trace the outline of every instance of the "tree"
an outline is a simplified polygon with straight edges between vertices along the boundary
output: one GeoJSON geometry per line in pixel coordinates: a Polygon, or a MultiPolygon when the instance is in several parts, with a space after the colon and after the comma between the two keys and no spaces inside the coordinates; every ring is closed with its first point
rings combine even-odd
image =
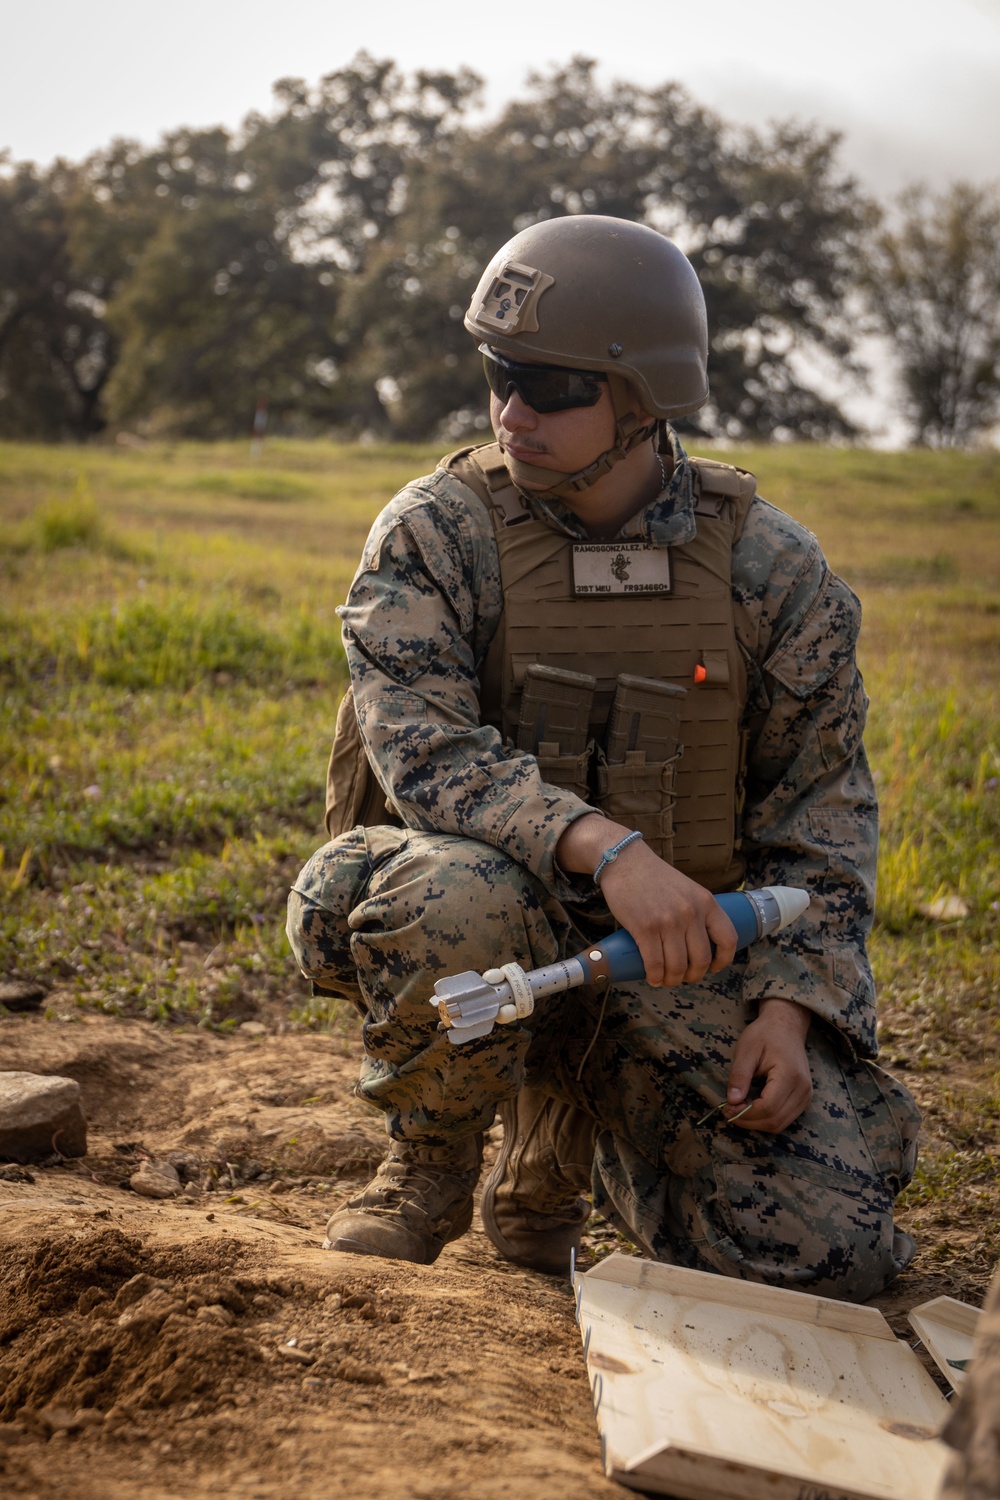
{"type": "Polygon", "coordinates": [[[579,57],[567,66],[530,78],[527,96],[509,104],[496,122],[452,130],[446,150],[424,150],[411,160],[397,213],[381,227],[375,252],[359,263],[340,310],[349,321],[350,364],[384,372],[391,426],[398,436],[425,436],[442,416],[455,432],[483,410],[479,364],[461,329],[461,314],[484,262],[516,230],[535,220],[568,213],[596,212],[649,222],[678,238],[699,271],[708,301],[713,404],[688,425],[734,437],[853,435],[855,429],[834,403],[804,381],[795,360],[798,349],[820,349],[846,364],[852,337],[841,312],[868,209],[855,184],[836,170],[837,137],[798,125],[774,126],[767,135],[733,130],[675,85],[647,91],[623,82],[600,88],[593,62],[579,57]]]}
{"type": "Polygon", "coordinates": [[[306,421],[324,398],[332,362],[335,296],[323,266],[310,264],[296,254],[292,241],[297,186],[310,167],[285,162],[292,181],[276,185],[269,170],[259,171],[247,149],[223,129],[172,132],[152,151],[121,140],[83,164],[89,199],[78,210],[74,247],[80,263],[102,268],[109,283],[107,319],[119,340],[120,356],[105,393],[109,420],[158,432],[194,436],[223,436],[247,430],[257,401],[265,396],[279,419],[306,421]]]}
{"type": "Polygon", "coordinates": [[[0,434],[5,436],[86,439],[105,425],[99,403],[115,357],[115,340],[105,321],[102,280],[81,274],[71,251],[71,205],[76,189],[76,172],[61,162],[43,173],[30,163],[4,164],[0,159],[0,434]]]}
{"type": "Polygon", "coordinates": [[[711,404],[702,420],[717,436],[817,439],[857,436],[857,429],[836,404],[802,376],[796,357],[803,352],[830,356],[840,368],[853,372],[853,331],[845,314],[845,299],[856,279],[858,255],[870,208],[854,181],[840,172],[835,159],[840,136],[794,122],[776,123],[766,132],[721,130],[723,148],[709,158],[706,143],[688,151],[701,165],[700,181],[679,164],[668,186],[674,206],[674,228],[698,272],[706,295],[711,344],[710,360],[711,404]]]}
{"type": "MultiPolygon", "coordinates": [[[[92,200],[77,242],[90,258],[115,268],[122,281],[108,314],[121,339],[121,357],[107,392],[110,419],[190,435],[219,435],[245,429],[258,397],[264,395],[277,423],[306,430],[333,425],[394,430],[377,392],[382,371],[368,369],[353,327],[349,296],[404,198],[408,171],[423,154],[443,149],[451,119],[457,119],[477,84],[471,75],[418,74],[409,81],[390,63],[378,63],[362,54],[347,68],[324,78],[314,90],[295,78],[278,83],[274,116],[251,114],[235,137],[224,130],[172,132],[151,152],[120,140],[85,164],[92,200]]],[[[385,310],[364,309],[366,324],[385,310]]]]}
{"type": "Polygon", "coordinates": [[[239,195],[164,215],[111,308],[111,319],[121,338],[121,356],[108,387],[108,413],[115,423],[141,423],[159,432],[204,437],[225,436],[247,430],[258,398],[266,397],[273,413],[288,424],[307,419],[322,405],[333,367],[335,298],[331,287],[313,267],[296,260],[276,227],[274,215],[248,195],[239,195]]]}
{"type": "Polygon", "coordinates": [[[894,221],[882,221],[873,236],[864,275],[864,287],[879,330],[891,339],[901,378],[904,406],[916,443],[946,447],[964,445],[989,428],[1000,415],[1000,196],[997,191],[959,182],[938,196],[917,185],[900,196],[894,221]]]}
{"type": "Polygon", "coordinates": [[[295,78],[277,83],[273,113],[249,115],[238,132],[177,130],[151,149],[119,139],[75,168],[44,175],[29,167],[3,187],[14,207],[0,225],[0,417],[10,431],[94,431],[106,420],[165,433],[212,436],[245,431],[257,399],[265,395],[278,425],[413,438],[459,435],[483,424],[486,407],[478,358],[461,318],[484,262],[517,230],[543,217],[590,212],[645,221],[678,239],[699,271],[708,301],[713,402],[687,425],[734,438],[851,434],[851,423],[805,377],[798,352],[819,349],[845,363],[852,339],[841,310],[867,209],[854,183],[836,168],[836,136],[791,123],[760,133],[734,129],[671,83],[652,90],[619,81],[602,88],[588,58],[530,77],[525,92],[491,121],[474,114],[482,83],[470,72],[406,74],[363,53],[313,87],[295,78]],[[30,296],[31,272],[46,267],[46,292],[30,296]],[[27,342],[11,379],[16,338],[27,342]],[[2,343],[8,311],[13,318],[6,357],[2,343]]]}

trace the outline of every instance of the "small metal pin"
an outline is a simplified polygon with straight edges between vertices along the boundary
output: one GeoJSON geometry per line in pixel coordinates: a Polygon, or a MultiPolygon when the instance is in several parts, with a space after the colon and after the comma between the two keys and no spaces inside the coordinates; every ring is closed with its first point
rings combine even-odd
{"type": "MultiPolygon", "coordinates": [[[[696,1128],[705,1124],[711,1117],[716,1112],[726,1107],[727,1101],[724,1100],[709,1110],[701,1119],[696,1122],[696,1128]]],[[[726,1123],[733,1123],[744,1115],[752,1108],[755,1101],[751,1101],[751,1103],[747,1105],[735,1115],[728,1118],[726,1123]]]]}
{"type": "Polygon", "coordinates": [[[585,1362],[586,1362],[590,1345],[592,1333],[592,1325],[588,1325],[585,1334],[583,1348],[583,1357],[585,1362]]]}

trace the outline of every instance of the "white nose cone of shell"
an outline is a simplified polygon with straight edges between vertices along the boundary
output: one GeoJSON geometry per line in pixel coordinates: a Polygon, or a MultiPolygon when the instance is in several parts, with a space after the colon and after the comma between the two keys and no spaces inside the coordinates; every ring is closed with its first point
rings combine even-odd
{"type": "Polygon", "coordinates": [[[808,891],[798,887],[772,886],[764,889],[774,900],[778,908],[780,917],[777,930],[782,929],[799,918],[806,910],[810,903],[810,895],[808,891]]]}

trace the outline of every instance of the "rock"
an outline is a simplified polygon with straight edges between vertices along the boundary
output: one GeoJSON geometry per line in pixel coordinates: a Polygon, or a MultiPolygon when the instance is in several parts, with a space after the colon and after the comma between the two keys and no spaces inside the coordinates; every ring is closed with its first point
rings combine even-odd
{"type": "Polygon", "coordinates": [[[169,1291],[169,1283],[157,1280],[146,1273],[137,1273],[119,1288],[114,1301],[114,1311],[119,1312],[136,1303],[154,1290],[169,1291]]]}
{"type": "Polygon", "coordinates": [[[107,1431],[121,1430],[130,1425],[133,1419],[133,1414],[127,1406],[121,1405],[113,1405],[105,1415],[104,1424],[107,1431]]]}
{"type": "Polygon", "coordinates": [[[96,1308],[109,1302],[108,1294],[103,1288],[96,1286],[89,1286],[81,1293],[77,1301],[76,1309],[77,1313],[86,1316],[96,1308]]]}
{"type": "Polygon", "coordinates": [[[249,1037],[261,1037],[268,1034],[268,1030],[267,1026],[260,1022],[254,1021],[245,1021],[239,1025],[238,1030],[242,1034],[249,1037]]]}
{"type": "Polygon", "coordinates": [[[79,1084],[73,1079],[20,1072],[0,1072],[0,1158],[20,1162],[42,1160],[55,1154],[67,1157],[85,1156],[87,1148],[86,1123],[82,1107],[79,1084]]]}
{"type": "Polygon", "coordinates": [[[198,1321],[212,1323],[219,1326],[230,1327],[234,1325],[236,1321],[235,1315],[223,1305],[217,1303],[203,1306],[198,1309],[195,1316],[198,1321]]]}
{"type": "Polygon", "coordinates": [[[81,1428],[94,1428],[103,1426],[105,1418],[103,1412],[95,1408],[78,1408],[74,1415],[77,1423],[81,1428]]]}
{"type": "Polygon", "coordinates": [[[0,1166],[0,1180],[10,1182],[16,1182],[28,1184],[33,1184],[35,1180],[34,1175],[24,1167],[16,1164],[0,1166]]]}
{"type": "Polygon", "coordinates": [[[46,986],[36,981],[7,980],[0,982],[0,1005],[13,1012],[25,1012],[39,1009],[47,994],[46,986]]]}
{"type": "Polygon", "coordinates": [[[182,1181],[186,1182],[194,1180],[200,1176],[201,1168],[200,1160],[194,1153],[181,1150],[172,1150],[165,1153],[163,1157],[157,1160],[168,1163],[176,1169],[182,1181]]]}
{"type": "Polygon", "coordinates": [[[104,1422],[104,1414],[92,1408],[80,1408],[73,1410],[55,1405],[40,1409],[36,1414],[38,1422],[43,1429],[51,1435],[76,1432],[88,1427],[102,1426],[104,1422]]]}
{"type": "Polygon", "coordinates": [[[185,1306],[172,1292],[155,1289],[120,1315],[117,1321],[118,1326],[136,1333],[158,1329],[170,1315],[185,1313],[185,1306]]]}
{"type": "Polygon", "coordinates": [[[945,923],[963,920],[969,916],[970,909],[966,902],[959,896],[951,894],[939,897],[928,903],[918,904],[917,911],[929,920],[945,923]]]}
{"type": "Polygon", "coordinates": [[[179,1196],[181,1192],[180,1177],[175,1167],[166,1161],[151,1160],[144,1163],[129,1179],[132,1190],[142,1196],[154,1199],[167,1199],[179,1196]]]}
{"type": "Polygon", "coordinates": [[[280,1298],[271,1293],[263,1292],[253,1296],[251,1300],[252,1306],[262,1312],[268,1313],[278,1311],[282,1305],[280,1298]]]}
{"type": "Polygon", "coordinates": [[[334,1371],[335,1378],[361,1384],[380,1385],[385,1383],[385,1378],[381,1371],[371,1366],[367,1366],[352,1358],[344,1358],[334,1371]]]}
{"type": "Polygon", "coordinates": [[[288,1344],[280,1344],[277,1348],[278,1355],[287,1360],[304,1365],[311,1365],[315,1362],[315,1358],[311,1353],[288,1344]]]}

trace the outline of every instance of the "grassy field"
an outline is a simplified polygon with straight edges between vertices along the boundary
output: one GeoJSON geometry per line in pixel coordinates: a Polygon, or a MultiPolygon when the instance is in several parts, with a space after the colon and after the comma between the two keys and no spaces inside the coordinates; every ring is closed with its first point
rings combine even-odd
{"type": "MultiPolygon", "coordinates": [[[[281,928],[286,883],[322,838],[322,782],[344,669],[336,614],[372,516],[403,480],[433,467],[434,451],[274,442],[255,460],[244,443],[117,450],[0,446],[0,895],[0,978],[42,981],[52,1018],[70,1021],[88,1009],[225,1030],[257,1016],[301,1027],[343,1025],[335,1011],[315,1009],[293,969],[281,928]],[[208,966],[191,956],[217,944],[208,966]]],[[[997,1216],[1000,839],[1000,455],[893,455],[788,447],[725,455],[758,472],[763,493],[812,528],[865,605],[862,661],[872,704],[869,743],[884,806],[879,911],[873,954],[883,1002],[884,1060],[917,1090],[928,1118],[922,1167],[907,1196],[907,1220],[935,1258],[972,1295],[1000,1254],[997,1216]]]]}

